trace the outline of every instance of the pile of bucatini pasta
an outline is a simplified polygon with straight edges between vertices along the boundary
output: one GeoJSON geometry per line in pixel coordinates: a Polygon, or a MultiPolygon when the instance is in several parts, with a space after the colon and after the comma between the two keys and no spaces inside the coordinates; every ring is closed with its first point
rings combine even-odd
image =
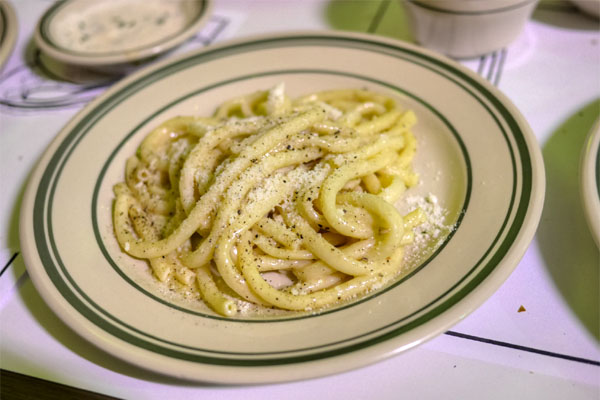
{"type": "Polygon", "coordinates": [[[220,104],[212,117],[181,116],[168,120],[149,133],[125,166],[125,181],[115,185],[114,228],[120,247],[131,256],[148,260],[157,279],[162,282],[175,281],[186,287],[195,287],[207,305],[222,316],[234,316],[250,302],[260,307],[290,310],[316,311],[378,289],[402,273],[403,248],[413,239],[412,229],[426,218],[420,208],[402,217],[395,207],[406,189],[419,181],[411,166],[417,145],[410,128],[417,122],[414,112],[402,109],[391,97],[365,90],[330,90],[290,100],[281,84],[271,89],[245,95],[220,104]]]}

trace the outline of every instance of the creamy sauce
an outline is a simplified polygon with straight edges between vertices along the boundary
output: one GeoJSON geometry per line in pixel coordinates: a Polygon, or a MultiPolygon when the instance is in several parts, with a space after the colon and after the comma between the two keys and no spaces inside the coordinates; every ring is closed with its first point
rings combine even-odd
{"type": "Polygon", "coordinates": [[[186,12],[184,5],[185,1],[143,0],[118,1],[113,0],[85,2],[90,6],[83,9],[56,17],[50,33],[56,44],[64,48],[87,53],[102,53],[120,51],[130,51],[151,45],[178,33],[188,25],[193,16],[186,12]]]}

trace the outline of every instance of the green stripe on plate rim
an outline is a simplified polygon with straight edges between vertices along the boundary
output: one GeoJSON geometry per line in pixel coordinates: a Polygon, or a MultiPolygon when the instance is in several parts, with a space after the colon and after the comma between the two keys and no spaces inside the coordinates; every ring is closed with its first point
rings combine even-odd
{"type": "Polygon", "coordinates": [[[600,202],[600,142],[599,140],[598,147],[596,150],[595,174],[596,190],[597,188],[598,199],[600,202]]]}
{"type": "Polygon", "coordinates": [[[3,45],[7,34],[8,29],[7,24],[7,17],[6,12],[4,8],[0,2],[0,18],[2,22],[2,30],[0,33],[0,45],[3,45]]]}
{"type": "MultiPolygon", "coordinates": [[[[91,58],[112,56],[122,54],[122,51],[109,51],[98,53],[89,53],[76,51],[59,45],[52,39],[52,36],[49,31],[51,22],[58,11],[66,5],[71,0],[61,0],[51,6],[44,14],[38,26],[39,33],[46,43],[49,46],[72,55],[83,56],[91,58]]],[[[192,25],[197,19],[189,22],[189,24],[181,30],[174,34],[155,42],[142,46],[127,50],[127,52],[132,52],[141,51],[157,45],[158,43],[170,40],[180,34],[192,25]]],[[[200,0],[202,4],[198,19],[203,18],[207,10],[207,0],[200,0]]]]}
{"type": "MultiPolygon", "coordinates": [[[[425,323],[438,316],[462,299],[475,288],[498,266],[516,238],[524,221],[531,195],[532,171],[531,160],[523,133],[511,114],[505,107],[484,85],[463,71],[419,51],[384,42],[362,38],[304,35],[264,39],[249,43],[240,43],[199,53],[165,66],[146,76],[139,78],[101,102],[95,108],[95,112],[86,114],[67,135],[49,162],[42,176],[35,200],[33,216],[36,245],[46,273],[64,299],[83,316],[102,330],[132,345],[167,357],[201,363],[220,365],[253,366],[286,364],[332,357],[368,347],[386,341],[425,323]],[[135,336],[108,322],[93,311],[71,291],[66,282],[62,280],[58,268],[69,277],[63,265],[57,266],[52,262],[51,252],[58,256],[58,250],[50,237],[50,250],[44,233],[46,196],[48,195],[47,209],[51,210],[55,187],[52,183],[53,176],[63,168],[65,159],[61,162],[61,155],[70,153],[69,147],[76,146],[87,126],[102,117],[109,109],[123,101],[131,91],[136,91],[175,71],[234,52],[249,51],[256,48],[277,47],[295,45],[314,45],[327,46],[333,43],[337,46],[353,47],[372,52],[384,53],[418,64],[450,79],[480,102],[495,119],[503,133],[512,157],[514,184],[510,207],[502,227],[490,247],[469,273],[449,291],[464,282],[487,257],[505,232],[505,237],[496,251],[478,273],[459,290],[441,304],[407,324],[398,327],[388,326],[380,329],[394,328],[378,336],[339,348],[303,355],[278,358],[258,359],[250,354],[243,353],[249,358],[234,359],[187,353],[182,350],[197,350],[190,347],[169,343],[182,349],[181,351],[159,345],[135,336]],[[507,228],[509,217],[515,204],[517,175],[515,159],[508,135],[497,117],[487,105],[477,95],[483,96],[502,117],[512,133],[523,165],[522,189],[513,223],[507,228]],[[466,84],[461,83],[455,76],[460,77],[466,84]]],[[[165,343],[161,338],[150,338],[165,343]]],[[[49,212],[47,224],[51,225],[49,212]]],[[[79,293],[85,299],[86,293],[79,293]]]]}

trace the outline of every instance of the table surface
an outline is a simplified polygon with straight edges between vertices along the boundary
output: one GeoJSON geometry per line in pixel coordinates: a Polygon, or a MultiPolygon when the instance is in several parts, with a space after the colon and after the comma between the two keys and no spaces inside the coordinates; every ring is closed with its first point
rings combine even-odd
{"type": "MultiPolygon", "coordinates": [[[[18,221],[21,200],[28,175],[55,134],[91,99],[107,88],[78,85],[51,79],[40,64],[38,51],[32,46],[32,33],[37,19],[52,2],[48,0],[12,0],[19,22],[19,39],[0,77],[0,298],[0,365],[4,389],[19,387],[19,378],[26,376],[21,385],[35,392],[48,390],[37,378],[116,398],[166,398],[279,399],[312,398],[326,392],[329,399],[368,398],[391,399],[404,395],[414,398],[489,398],[600,399],[599,252],[588,230],[579,193],[579,162],[585,139],[600,111],[600,21],[578,11],[569,2],[541,1],[519,38],[500,53],[460,62],[490,79],[520,110],[533,129],[541,147],[546,170],[546,201],[537,234],[513,274],[490,299],[444,334],[416,348],[373,365],[337,375],[304,381],[262,386],[215,386],[182,382],[137,368],[106,354],[82,339],[53,314],[32,285],[19,252],[18,221]],[[496,74],[487,74],[494,63],[496,74]]],[[[216,1],[210,21],[200,33],[175,52],[179,53],[214,43],[255,34],[296,30],[343,30],[367,32],[412,42],[401,1],[271,1],[216,1]]]]}

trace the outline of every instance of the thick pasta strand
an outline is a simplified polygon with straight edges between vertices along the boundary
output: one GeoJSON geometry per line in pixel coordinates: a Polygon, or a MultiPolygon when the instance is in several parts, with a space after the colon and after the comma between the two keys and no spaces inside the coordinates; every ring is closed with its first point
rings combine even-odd
{"type": "Polygon", "coordinates": [[[412,242],[414,228],[427,219],[419,208],[403,217],[395,206],[406,190],[418,183],[418,176],[411,167],[418,145],[411,130],[418,120],[413,112],[401,108],[392,97],[366,90],[348,89],[332,90],[306,95],[295,100],[288,98],[281,83],[270,90],[259,91],[223,102],[211,117],[181,116],[169,120],[152,130],[141,143],[137,153],[126,161],[124,182],[116,184],[113,220],[115,233],[122,250],[134,257],[148,260],[157,280],[194,291],[215,312],[226,317],[236,317],[249,309],[256,313],[274,309],[293,311],[316,311],[376,290],[408,272],[403,265],[404,247],[412,242]]]}

